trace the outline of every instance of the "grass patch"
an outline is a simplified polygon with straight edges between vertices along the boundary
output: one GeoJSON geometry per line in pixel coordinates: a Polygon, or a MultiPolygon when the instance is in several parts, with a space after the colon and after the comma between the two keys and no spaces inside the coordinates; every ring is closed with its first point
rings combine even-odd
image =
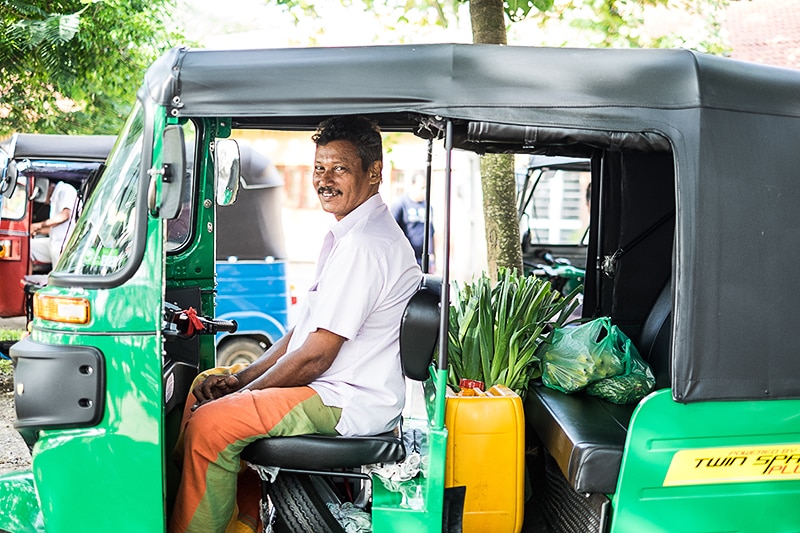
{"type": "MultiPolygon", "coordinates": [[[[12,341],[19,340],[25,332],[24,330],[6,329],[0,331],[0,341],[12,341]]],[[[11,361],[0,357],[0,374],[11,374],[13,370],[11,361]]]]}
{"type": "Polygon", "coordinates": [[[4,329],[0,331],[0,341],[19,340],[25,332],[24,330],[20,329],[4,329]]]}

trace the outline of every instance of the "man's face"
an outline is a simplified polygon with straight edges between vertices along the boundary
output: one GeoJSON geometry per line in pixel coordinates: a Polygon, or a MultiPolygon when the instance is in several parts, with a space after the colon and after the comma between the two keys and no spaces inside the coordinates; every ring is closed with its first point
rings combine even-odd
{"type": "Polygon", "coordinates": [[[313,185],[318,194],[323,210],[333,214],[339,221],[378,191],[381,178],[382,163],[378,161],[372,164],[367,171],[363,171],[361,159],[358,155],[356,147],[352,142],[343,140],[336,140],[323,145],[318,145],[316,151],[313,180],[313,185]]]}

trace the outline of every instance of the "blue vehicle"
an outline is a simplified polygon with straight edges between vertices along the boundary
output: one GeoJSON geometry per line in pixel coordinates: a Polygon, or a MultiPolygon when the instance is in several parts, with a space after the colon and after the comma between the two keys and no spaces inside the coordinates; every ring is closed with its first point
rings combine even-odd
{"type": "Polygon", "coordinates": [[[239,327],[235,333],[218,333],[217,338],[217,363],[224,366],[242,362],[252,362],[259,356],[276,340],[286,333],[289,295],[286,278],[286,263],[282,260],[266,260],[245,261],[216,261],[217,281],[216,315],[218,319],[237,321],[239,327]]]}

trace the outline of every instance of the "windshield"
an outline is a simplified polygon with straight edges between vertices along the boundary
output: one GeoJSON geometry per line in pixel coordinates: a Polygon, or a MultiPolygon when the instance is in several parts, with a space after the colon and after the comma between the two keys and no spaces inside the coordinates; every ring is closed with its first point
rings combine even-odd
{"type": "Polygon", "coordinates": [[[108,165],[86,206],[60,261],[54,272],[83,275],[106,276],[119,271],[127,264],[132,250],[137,217],[136,200],[139,184],[144,128],[144,112],[138,104],[125,126],[118,142],[108,161],[108,165]]]}
{"type": "Polygon", "coordinates": [[[27,179],[23,176],[19,176],[17,180],[17,184],[14,194],[9,198],[3,198],[0,201],[1,206],[0,213],[3,219],[17,220],[21,220],[24,216],[26,212],[27,188],[27,179]]]}
{"type": "MultiPolygon", "coordinates": [[[[50,160],[26,160],[18,162],[18,173],[17,186],[12,197],[3,202],[2,209],[2,218],[7,219],[20,220],[26,215],[27,200],[32,199],[37,206],[44,203],[47,190],[47,184],[62,181],[69,183],[81,192],[83,184],[94,171],[101,165],[101,161],[72,161],[50,160]],[[42,179],[46,180],[43,186],[44,190],[36,191],[35,189],[29,192],[28,179],[38,180],[34,183],[35,187],[42,179]],[[32,193],[30,198],[28,193],[32,193]]],[[[42,217],[37,217],[34,209],[34,221],[38,221],[42,217]]],[[[41,215],[46,218],[46,211],[41,215]]]]}
{"type": "Polygon", "coordinates": [[[527,245],[573,245],[583,243],[587,231],[589,218],[588,187],[591,179],[587,163],[576,163],[572,169],[565,165],[563,168],[530,168],[520,181],[525,181],[524,185],[518,186],[519,194],[524,195],[523,208],[520,214],[521,233],[527,245]]]}

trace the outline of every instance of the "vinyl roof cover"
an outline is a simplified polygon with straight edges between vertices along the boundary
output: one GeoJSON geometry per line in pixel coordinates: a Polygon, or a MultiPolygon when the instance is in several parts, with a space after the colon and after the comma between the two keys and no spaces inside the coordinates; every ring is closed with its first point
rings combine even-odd
{"type": "Polygon", "coordinates": [[[109,135],[62,135],[40,134],[16,134],[10,138],[3,141],[0,145],[8,147],[12,157],[16,159],[46,159],[70,161],[104,161],[113,147],[116,137],[109,135]]]}
{"type": "Polygon", "coordinates": [[[702,107],[785,113],[787,103],[794,100],[794,113],[800,113],[800,103],[793,96],[797,75],[772,76],[769,85],[762,84],[761,72],[776,69],[738,68],[739,63],[682,50],[607,50],[442,44],[340,48],[304,48],[226,51],[173,49],[156,62],[146,74],[146,89],[152,101],[172,106],[180,116],[252,117],[257,116],[320,116],[353,113],[417,112],[455,118],[524,124],[540,120],[540,113],[528,110],[606,107],[612,106],[663,109],[702,107]]]}
{"type": "Polygon", "coordinates": [[[481,143],[543,143],[559,156],[559,146],[578,144],[616,150],[671,150],[675,161],[676,211],[673,276],[673,311],[671,373],[674,399],[684,402],[721,399],[800,398],[800,363],[796,319],[800,290],[791,272],[800,259],[800,73],[679,50],[585,50],[463,45],[425,45],[415,46],[228,51],[172,50],[149,69],[140,96],[166,106],[172,115],[224,117],[255,127],[278,123],[314,126],[313,120],[336,114],[357,113],[402,119],[405,113],[467,121],[467,131],[482,132],[471,147],[479,152],[481,143]],[[493,123],[499,127],[475,126],[475,122],[493,123]]]}

